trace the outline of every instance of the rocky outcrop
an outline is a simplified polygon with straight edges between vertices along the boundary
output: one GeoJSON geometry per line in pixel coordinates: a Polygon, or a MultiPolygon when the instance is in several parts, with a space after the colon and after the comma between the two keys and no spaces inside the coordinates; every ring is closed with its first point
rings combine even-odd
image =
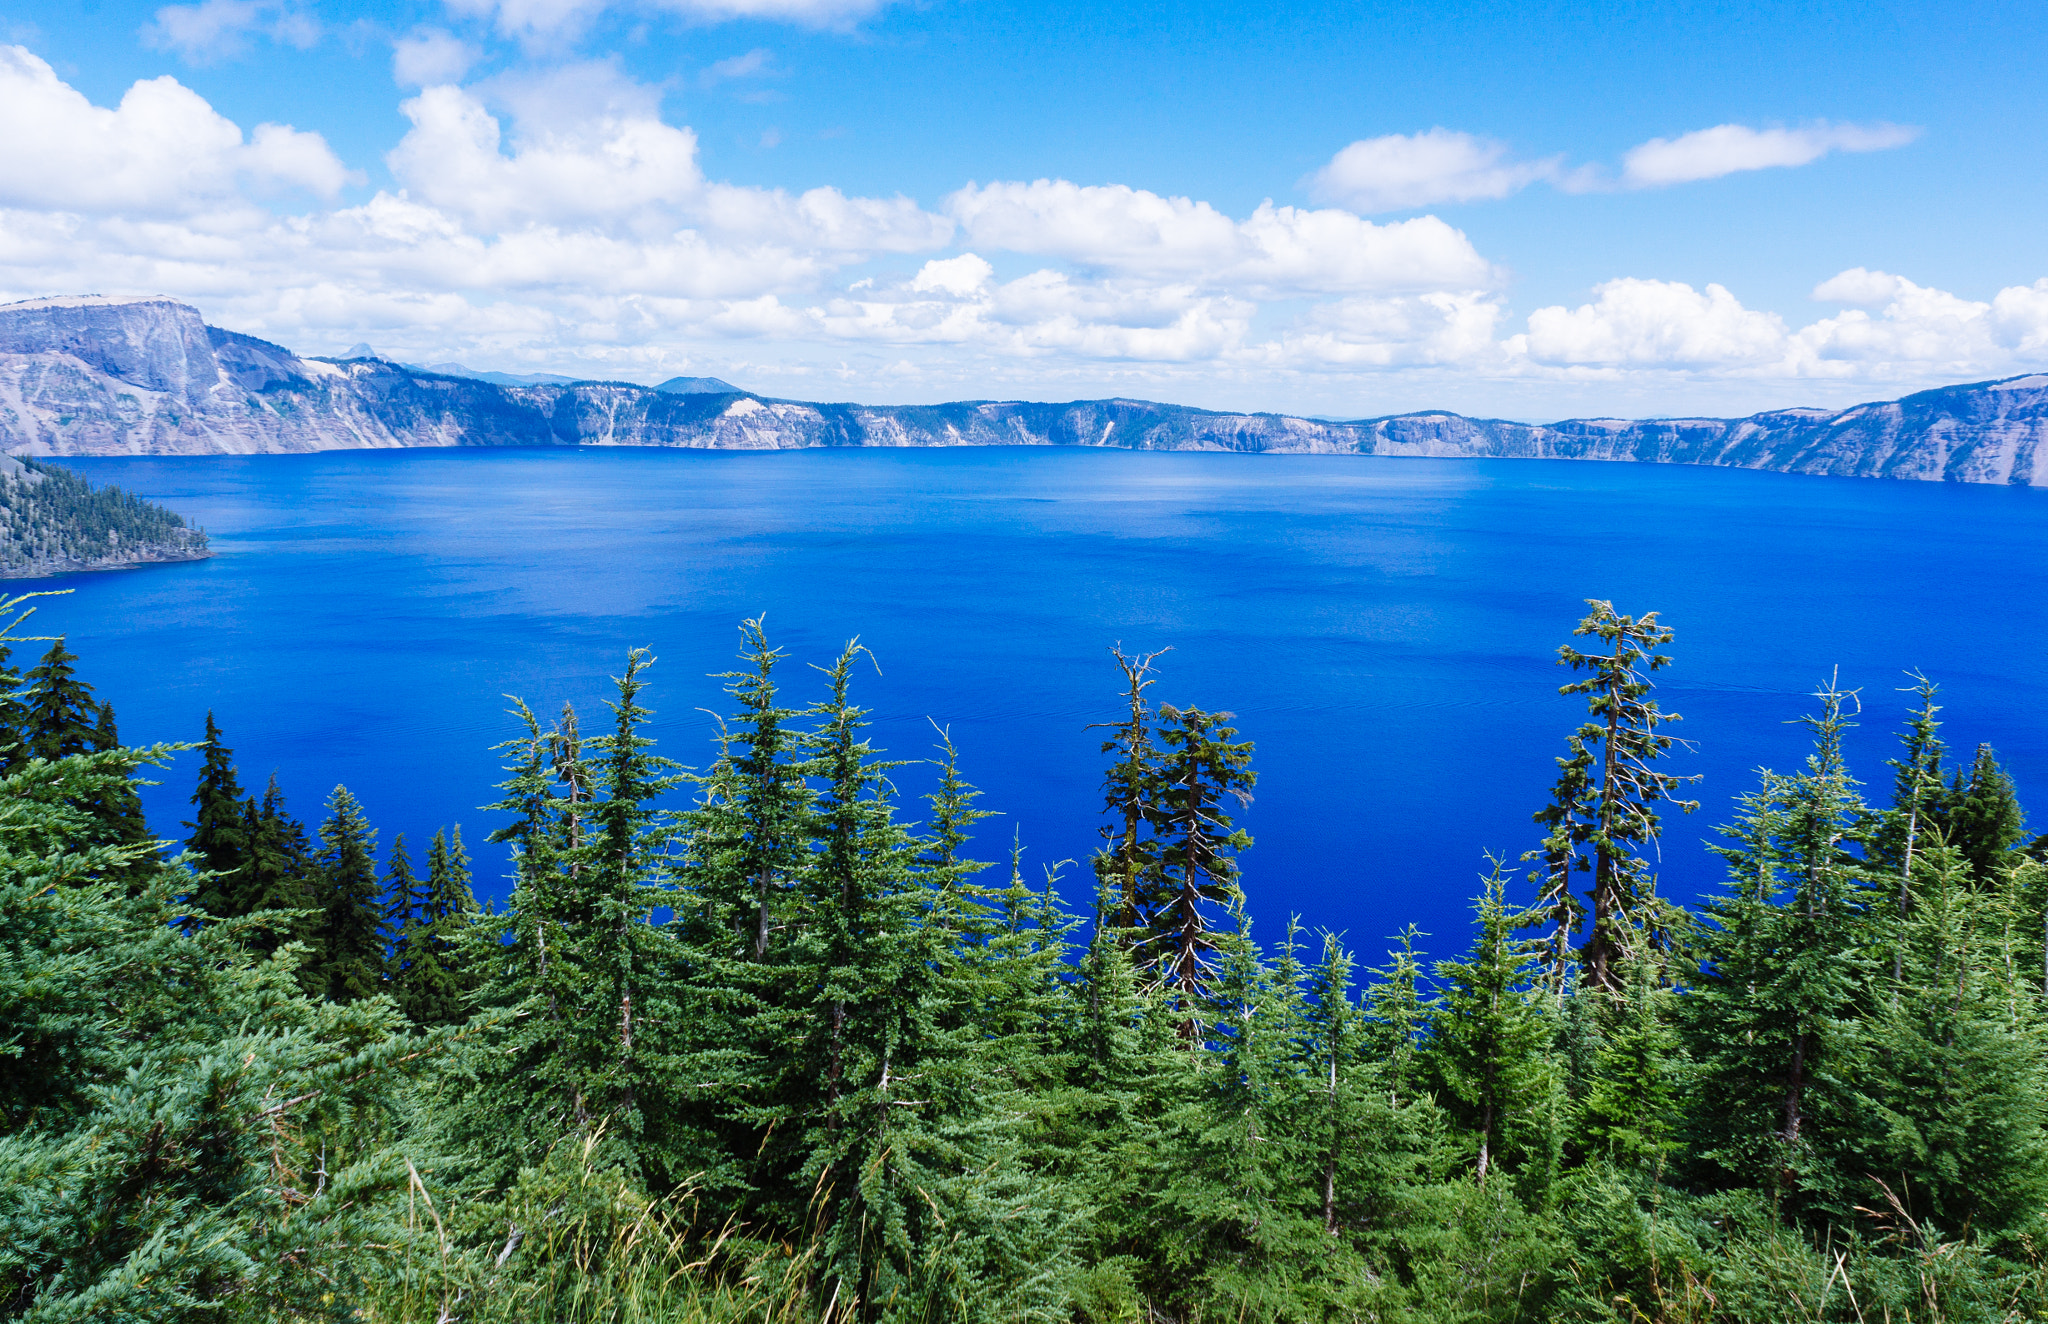
{"type": "Polygon", "coordinates": [[[656,388],[618,382],[525,380],[442,374],[373,358],[303,358],[263,340],[205,326],[197,311],[172,299],[38,299],[0,307],[0,450],[39,455],[282,453],[365,447],[627,445],[743,449],[892,446],[1071,445],[1140,449],[1570,459],[1720,465],[1803,473],[2048,486],[2048,375],[1950,387],[1841,411],[1785,409],[1738,419],[1579,419],[1535,425],[1434,412],[1345,421],[1215,412],[1130,399],[1046,404],[1010,401],[891,407],[782,401],[724,387],[715,379],[679,379],[656,388]]]}

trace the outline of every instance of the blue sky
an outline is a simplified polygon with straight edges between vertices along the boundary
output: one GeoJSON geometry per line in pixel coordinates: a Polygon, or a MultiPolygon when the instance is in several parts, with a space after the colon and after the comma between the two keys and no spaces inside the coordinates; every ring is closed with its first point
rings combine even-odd
{"type": "Polygon", "coordinates": [[[641,379],[709,372],[779,395],[876,401],[1129,394],[1223,407],[1357,416],[1427,406],[1517,416],[1718,412],[1882,398],[1927,385],[2048,368],[2048,134],[2042,13],[2014,5],[1384,5],[1352,8],[806,0],[472,0],[381,6],[205,0],[190,4],[14,5],[0,24],[0,295],[175,293],[220,323],[317,354],[366,340],[394,358],[641,379]]]}

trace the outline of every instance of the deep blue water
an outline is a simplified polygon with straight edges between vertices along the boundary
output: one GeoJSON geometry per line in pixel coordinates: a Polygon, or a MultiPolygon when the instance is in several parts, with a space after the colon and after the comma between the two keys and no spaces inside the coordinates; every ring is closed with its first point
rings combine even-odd
{"type": "MultiPolygon", "coordinates": [[[[486,832],[508,691],[544,710],[596,707],[630,645],[656,651],[651,700],[664,753],[701,765],[740,619],[765,612],[799,696],[843,640],[858,633],[883,669],[861,679],[884,745],[913,758],[929,752],[932,719],[949,725],[988,808],[983,854],[997,859],[1020,829],[1033,866],[1087,856],[1095,841],[1100,732],[1120,704],[1108,647],[1171,648],[1157,698],[1235,711],[1261,770],[1245,878],[1262,935],[1273,937],[1291,909],[1378,957],[1384,935],[1414,920],[1441,953],[1461,944],[1483,852],[1521,853],[1582,700],[1559,697],[1554,653],[1590,596],[1662,614],[1679,632],[1660,695],[1699,749],[1678,764],[1704,776],[1702,812],[1668,825],[1665,888],[1693,896],[1716,880],[1702,843],[1761,764],[1788,768],[1800,757],[1805,696],[1836,667],[1869,706],[1851,747],[1865,780],[1882,784],[1908,666],[1944,683],[1953,742],[1992,741],[2048,821],[2048,492],[1569,462],[1391,460],[1007,449],[750,454],[636,450],[354,452],[321,456],[77,461],[79,470],[171,504],[212,531],[210,562],[68,578],[36,624],[65,632],[132,743],[197,738],[211,706],[250,785],[276,770],[295,811],[312,822],[335,782],[352,787],[386,837],[402,829],[418,850],[436,825],[460,820],[474,846],[486,832]]],[[[185,754],[148,802],[158,831],[177,833],[198,760],[185,754]]],[[[504,894],[502,861],[480,867],[480,891],[504,894]]],[[[1086,868],[1071,871],[1070,901],[1087,903],[1086,868]]],[[[906,768],[904,789],[922,791],[927,769],[906,768]]]]}

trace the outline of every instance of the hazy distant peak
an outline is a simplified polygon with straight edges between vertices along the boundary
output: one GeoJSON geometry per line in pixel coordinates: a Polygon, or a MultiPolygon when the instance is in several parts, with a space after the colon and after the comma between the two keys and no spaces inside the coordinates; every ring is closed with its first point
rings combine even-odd
{"type": "Polygon", "coordinates": [[[671,394],[697,394],[738,393],[741,389],[716,377],[677,376],[661,383],[654,389],[671,394]]]}

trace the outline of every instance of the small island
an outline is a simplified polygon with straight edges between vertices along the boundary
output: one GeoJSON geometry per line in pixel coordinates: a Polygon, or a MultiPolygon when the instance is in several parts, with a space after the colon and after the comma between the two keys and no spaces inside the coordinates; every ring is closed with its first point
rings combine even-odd
{"type": "Polygon", "coordinates": [[[72,471],[26,458],[0,454],[0,579],[32,578],[84,571],[123,569],[145,564],[203,559],[211,555],[205,531],[188,526],[181,515],[113,486],[95,486],[72,471]]]}

